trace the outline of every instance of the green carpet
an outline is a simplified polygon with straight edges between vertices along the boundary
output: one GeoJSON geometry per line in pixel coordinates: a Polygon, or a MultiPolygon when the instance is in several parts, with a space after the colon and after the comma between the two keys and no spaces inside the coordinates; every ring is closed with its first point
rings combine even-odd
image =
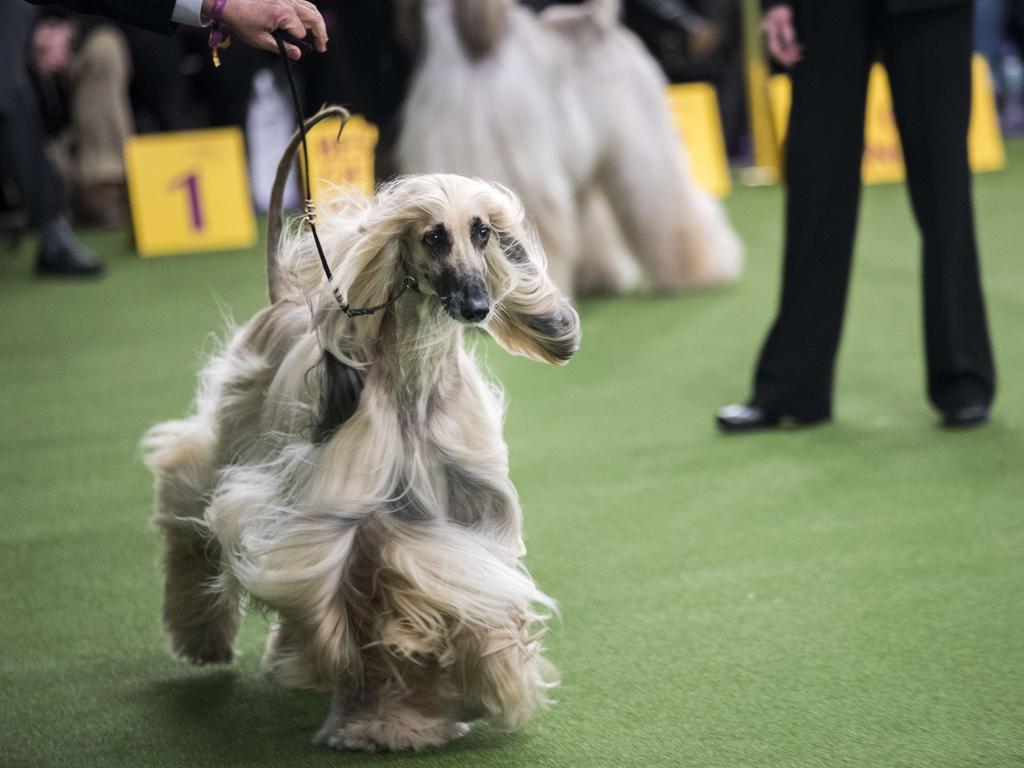
{"type": "Polygon", "coordinates": [[[1024,143],[1015,143],[1008,172],[976,178],[976,197],[990,315],[1002,383],[993,423],[983,430],[957,435],[938,431],[923,395],[916,238],[902,186],[866,191],[847,330],[839,368],[837,423],[822,428],[739,438],[717,436],[710,421],[716,407],[746,395],[752,364],[776,298],[782,194],[778,189],[737,189],[727,206],[748,247],[748,270],[741,286],[692,297],[583,302],[584,348],[568,368],[557,370],[508,357],[489,344],[481,349],[510,395],[506,436],[526,515],[530,566],[542,587],[560,600],[564,618],[550,632],[550,654],[564,675],[555,706],[514,736],[479,727],[460,743],[414,756],[343,755],[309,745],[328,703],[324,695],[284,690],[262,679],[258,664],[267,621],[249,616],[240,637],[241,660],[232,668],[195,670],[170,660],[159,624],[158,539],[149,527],[150,481],[137,456],[136,443],[148,425],[183,414],[193,394],[195,370],[226,310],[243,320],[263,303],[263,260],[258,251],[149,260],[133,257],[122,234],[87,237],[109,256],[110,275],[100,282],[59,284],[32,279],[30,242],[0,261],[0,766],[321,766],[407,763],[422,766],[699,766],[703,768],[757,766],[1024,766],[1024,143]]]}

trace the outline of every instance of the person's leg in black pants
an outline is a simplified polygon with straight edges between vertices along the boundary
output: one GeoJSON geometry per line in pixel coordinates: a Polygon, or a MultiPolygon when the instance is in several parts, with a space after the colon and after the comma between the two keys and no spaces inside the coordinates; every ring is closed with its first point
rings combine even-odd
{"type": "Polygon", "coordinates": [[[26,46],[33,29],[35,10],[25,2],[0,2],[0,72],[4,73],[0,78],[0,151],[4,165],[11,175],[33,227],[39,234],[40,245],[37,269],[40,273],[69,275],[96,274],[102,267],[88,255],[74,237],[66,219],[62,214],[63,190],[56,173],[44,153],[43,134],[38,105],[28,78],[25,60],[26,46]]]}
{"type": "Polygon", "coordinates": [[[859,200],[867,82],[874,47],[872,0],[848,0],[832,3],[808,2],[798,6],[797,34],[804,47],[803,59],[792,71],[793,101],[786,147],[787,198],[783,284],[779,311],[760,355],[751,403],[776,416],[790,416],[802,421],[813,421],[831,417],[833,373],[844,313],[859,200]]]}
{"type": "Polygon", "coordinates": [[[901,137],[912,205],[923,240],[923,280],[929,399],[947,416],[965,408],[976,407],[983,418],[995,394],[995,375],[980,281],[971,196],[971,181],[966,144],[971,104],[972,6],[967,3],[951,8],[890,16],[883,24],[883,50],[892,89],[895,113],[901,137]]]}
{"type": "Polygon", "coordinates": [[[0,151],[22,198],[22,203],[34,227],[41,227],[60,206],[63,194],[59,180],[45,157],[43,149],[43,132],[37,105],[25,64],[25,49],[33,26],[35,11],[24,2],[6,4],[0,8],[0,70],[6,74],[0,79],[0,151]]]}

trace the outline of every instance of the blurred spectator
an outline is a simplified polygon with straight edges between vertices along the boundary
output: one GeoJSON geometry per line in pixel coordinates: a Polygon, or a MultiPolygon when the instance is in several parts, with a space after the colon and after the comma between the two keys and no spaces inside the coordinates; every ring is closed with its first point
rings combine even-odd
{"type": "Polygon", "coordinates": [[[734,157],[743,151],[746,120],[742,50],[741,0],[624,0],[624,22],[635,31],[661,65],[668,79],[673,83],[702,81],[711,83],[716,89],[728,154],[734,157]]]}
{"type": "MultiPolygon", "coordinates": [[[[125,26],[121,28],[129,44],[133,74],[129,93],[138,133],[157,131],[174,131],[200,127],[202,123],[190,91],[189,64],[183,53],[181,42],[184,30],[173,37],[131,27],[125,26]]],[[[210,55],[204,50],[205,58],[210,55]]]]}
{"type": "Polygon", "coordinates": [[[77,219],[84,224],[118,228],[127,222],[123,144],[135,129],[128,95],[131,61],[128,45],[122,32],[112,24],[71,18],[65,13],[48,13],[34,29],[31,58],[42,98],[51,154],[72,193],[72,203],[77,219]]]}
{"type": "MultiPolygon", "coordinates": [[[[4,74],[0,79],[0,164],[11,177],[34,230],[39,238],[36,268],[38,273],[48,275],[93,275],[102,272],[102,265],[77,241],[64,214],[64,190],[57,174],[46,157],[43,145],[43,131],[25,60],[37,12],[24,2],[8,0],[0,4],[0,69],[4,74]]],[[[46,55],[48,63],[57,53],[47,50],[46,55]]],[[[58,39],[55,46],[57,52],[61,47],[58,39]]]]}
{"type": "Polygon", "coordinates": [[[975,49],[986,57],[992,76],[998,102],[1002,114],[1004,130],[1010,134],[1024,132],[1024,77],[1022,73],[1022,60],[1024,56],[1024,0],[977,0],[974,13],[975,29],[974,39],[975,49]],[[1012,55],[1006,55],[1010,45],[1015,49],[1012,55]]]}
{"type": "Polygon", "coordinates": [[[984,55],[992,74],[997,96],[1001,95],[1002,87],[1001,76],[1002,52],[1007,13],[1007,0],[976,0],[974,15],[974,49],[984,55]]]}

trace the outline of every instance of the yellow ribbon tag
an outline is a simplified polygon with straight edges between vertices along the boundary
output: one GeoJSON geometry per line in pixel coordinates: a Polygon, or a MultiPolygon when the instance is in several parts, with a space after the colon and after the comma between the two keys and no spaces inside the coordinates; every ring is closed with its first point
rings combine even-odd
{"type": "Polygon", "coordinates": [[[223,41],[211,46],[211,54],[213,63],[215,68],[219,68],[222,62],[219,53],[220,49],[228,49],[231,44],[231,39],[228,35],[223,41]]]}

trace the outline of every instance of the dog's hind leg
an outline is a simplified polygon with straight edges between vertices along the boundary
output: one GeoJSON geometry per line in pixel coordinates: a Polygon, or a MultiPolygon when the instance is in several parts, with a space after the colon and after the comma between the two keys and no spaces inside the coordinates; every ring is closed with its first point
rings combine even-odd
{"type": "Polygon", "coordinates": [[[220,564],[220,548],[203,521],[203,516],[215,479],[215,441],[208,426],[198,416],[190,419],[159,425],[148,434],[144,442],[147,464],[157,478],[155,522],[163,532],[165,543],[163,562],[165,579],[163,614],[164,625],[170,636],[173,654],[196,664],[229,662],[233,657],[232,644],[239,622],[239,610],[236,598],[219,588],[220,564]]]}

